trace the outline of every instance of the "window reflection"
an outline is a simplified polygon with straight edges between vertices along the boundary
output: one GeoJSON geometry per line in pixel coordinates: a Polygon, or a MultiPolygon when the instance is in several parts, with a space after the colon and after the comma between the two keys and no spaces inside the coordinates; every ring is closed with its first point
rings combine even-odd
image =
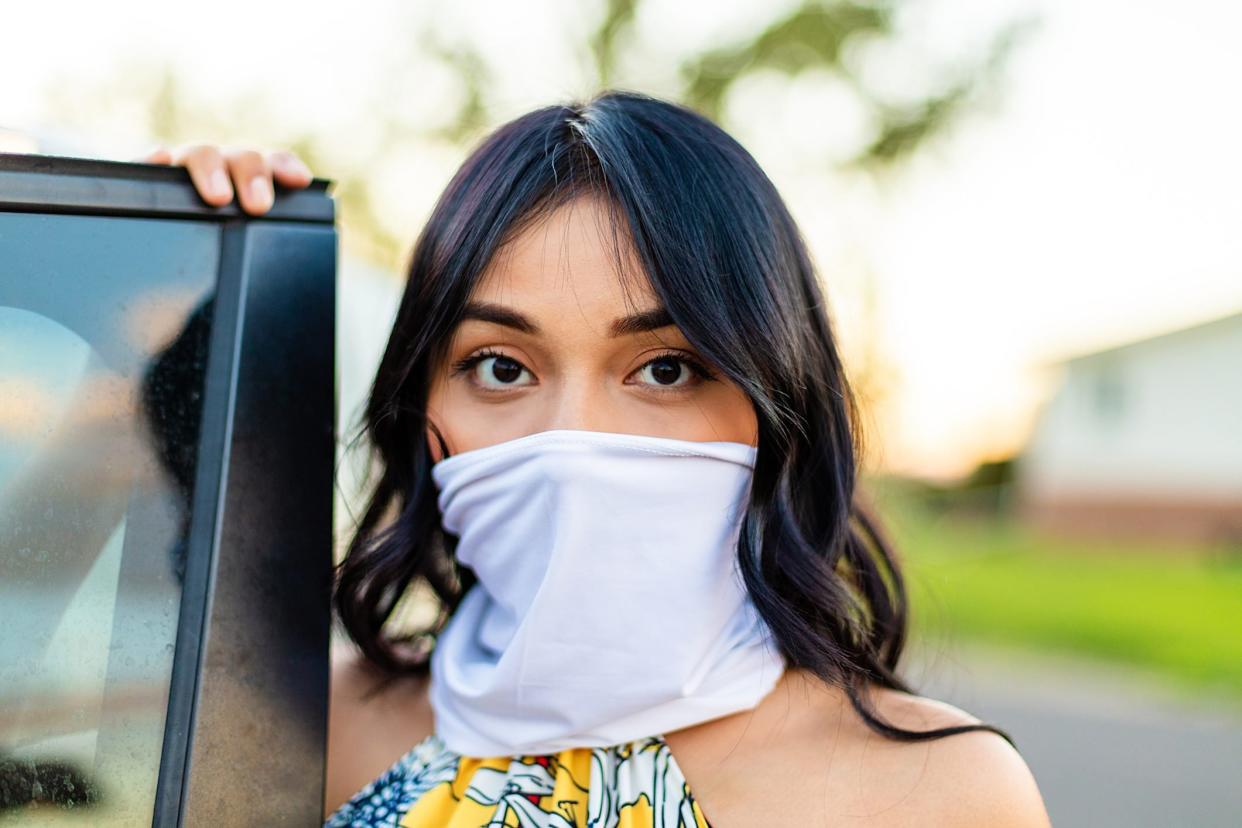
{"type": "Polygon", "coordinates": [[[151,821],[179,609],[194,478],[219,230],[190,222],[95,217],[0,214],[0,797],[0,823],[130,825],[151,821]]]}

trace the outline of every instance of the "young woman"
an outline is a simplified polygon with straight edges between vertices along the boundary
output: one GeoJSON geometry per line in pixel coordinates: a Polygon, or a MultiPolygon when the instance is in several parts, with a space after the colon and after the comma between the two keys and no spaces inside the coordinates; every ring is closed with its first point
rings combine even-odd
{"type": "MultiPolygon", "coordinates": [[[[1034,779],[1003,732],[945,704],[914,695],[896,673],[906,635],[907,603],[897,559],[858,491],[859,421],[819,284],[801,235],[775,187],[748,153],[716,124],[684,107],[633,92],[607,91],[586,101],[540,108],[499,127],[473,151],[443,193],[413,249],[405,292],[361,424],[382,468],[337,579],[334,608],[362,655],[334,668],[326,811],[329,825],[715,826],[1043,826],[1048,820],[1034,779]],[[400,637],[384,629],[399,599],[415,588],[427,590],[442,610],[431,628],[400,637]]],[[[272,205],[272,180],[293,188],[309,183],[310,173],[292,154],[196,146],[153,152],[145,161],[186,165],[205,201],[228,204],[236,187],[243,210],[260,214],[272,205]]]]}

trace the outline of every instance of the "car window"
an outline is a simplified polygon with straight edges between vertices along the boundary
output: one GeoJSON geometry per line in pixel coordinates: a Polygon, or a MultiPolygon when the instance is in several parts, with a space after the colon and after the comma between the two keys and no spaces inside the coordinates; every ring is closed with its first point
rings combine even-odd
{"type": "Polygon", "coordinates": [[[263,217],[248,216],[235,204],[215,208],[203,203],[182,167],[0,152],[0,825],[313,824],[322,817],[327,732],[336,396],[335,370],[336,257],[335,207],[323,178],[295,191],[282,190],[263,217]]]}
{"type": "MultiPolygon", "coordinates": [[[[93,825],[149,824],[156,792],[180,607],[213,293],[219,260],[220,228],[210,223],[123,217],[0,212],[0,608],[0,760],[12,775],[36,774],[33,798],[89,805],[93,825]]],[[[80,810],[24,809],[21,824],[67,824],[80,810]]],[[[17,784],[9,796],[24,796],[17,784]]]]}

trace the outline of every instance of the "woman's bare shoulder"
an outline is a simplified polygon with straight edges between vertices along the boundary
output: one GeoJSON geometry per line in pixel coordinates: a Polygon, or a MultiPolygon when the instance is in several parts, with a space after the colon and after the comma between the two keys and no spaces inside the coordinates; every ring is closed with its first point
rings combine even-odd
{"type": "Polygon", "coordinates": [[[420,741],[433,732],[434,720],[426,694],[426,677],[401,677],[384,686],[384,673],[350,646],[333,650],[332,660],[325,795],[325,815],[330,814],[369,782],[379,776],[420,741]]]}
{"type": "MultiPolygon", "coordinates": [[[[773,828],[814,824],[874,828],[893,826],[998,826],[1002,828],[1048,828],[1048,819],[1034,779],[1024,760],[1001,736],[989,731],[974,731],[921,741],[904,741],[887,737],[868,725],[839,686],[819,681],[810,671],[790,670],[756,709],[664,735],[708,819],[719,825],[761,824],[773,828]]],[[[870,692],[871,706],[880,719],[905,730],[927,730],[980,723],[977,718],[945,702],[875,687],[870,692]]]]}
{"type": "MultiPolygon", "coordinates": [[[[1033,775],[1019,752],[999,734],[980,729],[922,741],[906,742],[886,738],[868,728],[860,718],[851,728],[874,763],[865,775],[876,782],[904,780],[904,784],[889,789],[903,792],[893,808],[919,817],[919,823],[961,826],[997,826],[1001,828],[1046,828],[1050,821],[1033,775]]],[[[889,689],[876,689],[872,696],[876,710],[884,720],[905,730],[928,730],[980,724],[979,718],[942,701],[889,689]]]]}

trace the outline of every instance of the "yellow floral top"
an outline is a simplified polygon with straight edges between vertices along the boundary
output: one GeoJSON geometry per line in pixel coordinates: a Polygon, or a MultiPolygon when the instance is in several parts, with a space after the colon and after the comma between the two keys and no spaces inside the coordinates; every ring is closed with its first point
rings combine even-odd
{"type": "Polygon", "coordinates": [[[449,750],[435,733],[415,746],[382,775],[368,784],[326,820],[325,828],[388,826],[411,828],[689,828],[710,828],[664,738],[657,735],[610,747],[565,749],[554,754],[487,758],[466,757],[449,750]]]}

